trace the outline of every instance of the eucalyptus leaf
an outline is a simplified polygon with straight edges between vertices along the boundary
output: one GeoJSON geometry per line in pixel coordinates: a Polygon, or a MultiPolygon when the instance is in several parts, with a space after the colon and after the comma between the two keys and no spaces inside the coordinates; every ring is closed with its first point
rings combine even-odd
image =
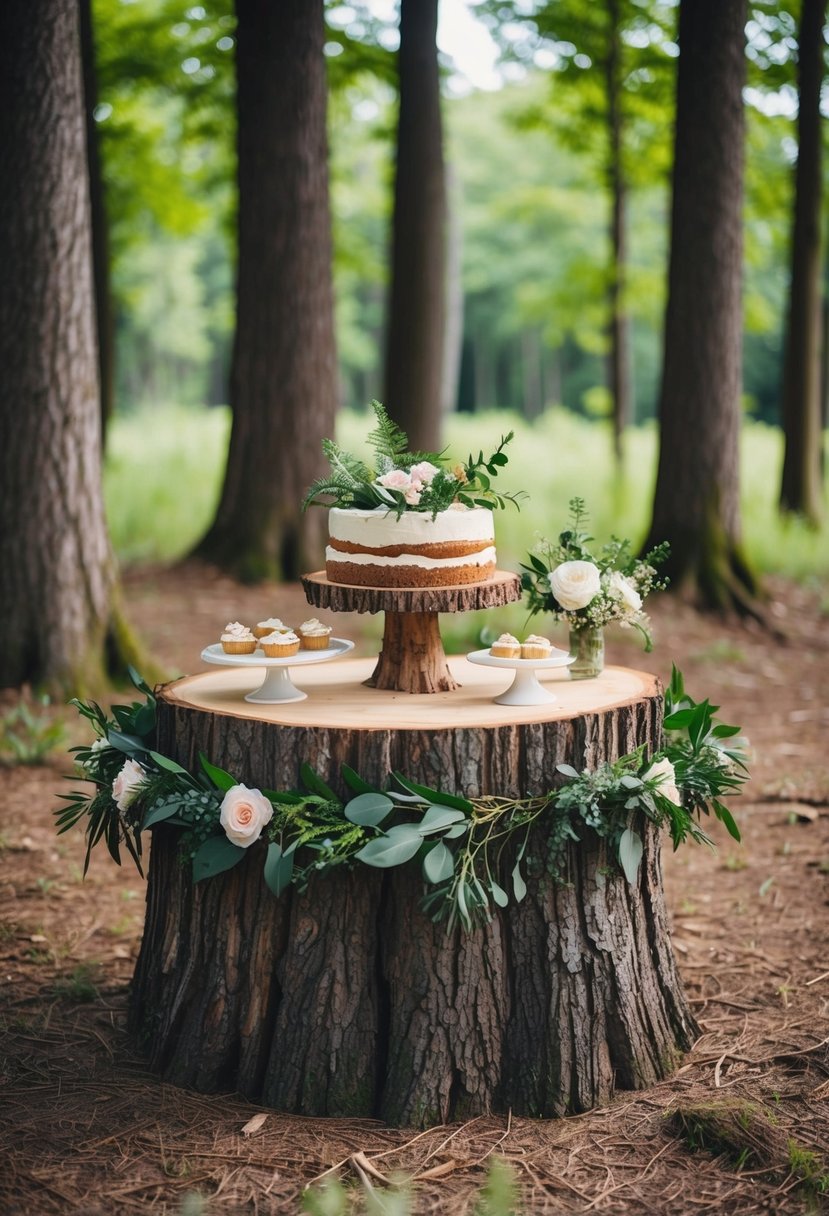
{"type": "Polygon", "coordinates": [[[512,878],[513,890],[516,901],[520,903],[526,895],[527,891],[526,884],[520,870],[520,863],[517,862],[512,872],[512,878]]]}
{"type": "Polygon", "coordinates": [[[368,792],[359,795],[348,802],[344,809],[344,816],[351,822],[364,827],[378,827],[394,808],[394,804],[391,799],[382,793],[368,792]]]}
{"type": "Polygon", "coordinates": [[[365,864],[380,868],[389,868],[403,864],[415,856],[422,844],[422,838],[417,826],[412,824],[402,824],[390,828],[388,832],[370,841],[354,855],[365,864]]]}
{"type": "Polygon", "coordinates": [[[425,856],[423,860],[423,873],[427,881],[436,884],[448,880],[454,874],[454,856],[442,841],[436,844],[425,856]]]}
{"type": "Polygon", "coordinates": [[[571,778],[578,778],[580,775],[576,769],[570,765],[566,764],[556,764],[556,770],[562,774],[571,778]]]}
{"type": "Polygon", "coordinates": [[[465,820],[465,816],[462,811],[438,804],[432,804],[426,812],[418,825],[421,835],[430,835],[443,830],[465,820]]]}
{"type": "Polygon", "coordinates": [[[280,844],[275,841],[269,844],[264,867],[264,878],[267,885],[274,895],[279,896],[291,885],[294,863],[293,850],[284,853],[280,844]]]}
{"type": "Polygon", "coordinates": [[[161,822],[165,821],[177,814],[181,807],[182,803],[178,801],[160,803],[150,807],[142,822],[142,830],[146,830],[161,822]]]}
{"type": "Polygon", "coordinates": [[[245,855],[246,850],[236,845],[225,836],[208,838],[197,851],[192,863],[193,879],[198,882],[228,870],[240,862],[245,855]]]}
{"type": "Polygon", "coordinates": [[[636,880],[643,852],[643,847],[641,839],[637,833],[628,828],[622,834],[619,841],[619,860],[628,882],[633,885],[636,880]]]}
{"type": "Polygon", "coordinates": [[[444,832],[444,840],[450,840],[457,839],[466,834],[470,826],[470,822],[467,820],[462,821],[454,824],[444,832]]]}
{"type": "Polygon", "coordinates": [[[495,903],[500,907],[506,907],[509,902],[509,898],[505,890],[494,880],[490,878],[489,886],[495,903]]]}

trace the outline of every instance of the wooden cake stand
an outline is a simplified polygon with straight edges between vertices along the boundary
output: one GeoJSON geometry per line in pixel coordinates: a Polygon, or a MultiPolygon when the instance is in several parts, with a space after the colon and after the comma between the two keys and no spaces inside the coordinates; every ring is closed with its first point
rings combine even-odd
{"type": "Polygon", "coordinates": [[[308,600],[313,606],[334,611],[385,613],[384,633],[377,665],[366,682],[370,687],[413,693],[435,693],[451,691],[459,687],[447,663],[439,628],[439,612],[455,613],[502,606],[521,599],[520,578],[514,574],[498,570],[490,581],[456,586],[396,589],[342,585],[330,582],[322,570],[302,577],[302,583],[308,600]]]}

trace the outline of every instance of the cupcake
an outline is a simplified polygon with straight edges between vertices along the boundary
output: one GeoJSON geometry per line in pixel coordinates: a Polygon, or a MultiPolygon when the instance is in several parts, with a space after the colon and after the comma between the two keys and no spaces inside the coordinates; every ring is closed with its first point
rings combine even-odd
{"type": "Polygon", "coordinates": [[[521,657],[521,645],[517,638],[505,632],[490,646],[490,653],[493,657],[506,658],[512,659],[521,657]]]}
{"type": "Polygon", "coordinates": [[[285,624],[278,618],[269,618],[257,623],[253,630],[255,637],[260,639],[272,633],[286,633],[291,631],[291,627],[285,624]]]}
{"type": "Polygon", "coordinates": [[[300,638],[291,630],[285,633],[273,632],[260,639],[260,645],[265,655],[272,658],[287,658],[297,653],[300,648],[300,638]]]}
{"type": "Polygon", "coordinates": [[[332,632],[332,628],[323,624],[314,617],[300,625],[299,632],[301,648],[308,650],[322,650],[328,648],[329,638],[332,632]]]}
{"type": "Polygon", "coordinates": [[[239,655],[253,654],[257,647],[257,639],[248,627],[238,622],[232,622],[227,624],[220,640],[223,650],[226,654],[239,655]]]}
{"type": "Polygon", "coordinates": [[[521,646],[521,659],[540,660],[551,658],[552,646],[549,640],[538,635],[529,635],[524,641],[521,646]]]}

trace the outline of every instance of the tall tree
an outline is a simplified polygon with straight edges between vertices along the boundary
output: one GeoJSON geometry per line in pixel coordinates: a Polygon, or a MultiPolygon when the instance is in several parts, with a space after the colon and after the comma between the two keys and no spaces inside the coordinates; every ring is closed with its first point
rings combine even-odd
{"type": "Polygon", "coordinates": [[[400,0],[399,109],[385,370],[385,404],[394,418],[407,431],[413,450],[434,450],[440,447],[442,381],[446,308],[446,178],[444,165],[436,36],[438,0],[400,0]]]}
{"type": "Polygon", "coordinates": [[[779,503],[784,511],[799,513],[816,526],[822,515],[821,443],[822,437],[821,380],[822,318],[821,286],[822,120],[820,110],[820,98],[824,67],[824,25],[827,0],[802,0],[798,42],[798,156],[796,161],[794,215],[791,246],[791,275],[782,390],[782,419],[785,436],[785,450],[779,503]]]}
{"type": "Polygon", "coordinates": [[[4,622],[4,641],[0,653],[0,686],[37,682],[77,689],[93,685],[103,677],[108,636],[113,636],[115,573],[106,532],[101,487],[100,417],[78,0],[9,0],[0,6],[0,107],[5,118],[0,131],[0,356],[0,479],[4,523],[0,535],[0,616],[4,622]]]}
{"type": "Polygon", "coordinates": [[[196,553],[251,581],[267,576],[291,578],[320,563],[322,518],[319,513],[301,514],[299,504],[308,485],[321,471],[321,440],[332,433],[337,402],[327,154],[323,0],[237,0],[238,232],[237,307],[230,390],[233,421],[225,479],[215,519],[196,553]]]}
{"type": "Polygon", "coordinates": [[[94,293],[102,427],[103,434],[113,410],[114,398],[114,329],[110,274],[109,227],[105,201],[101,162],[99,137],[95,115],[98,103],[97,76],[92,8],[92,0],[79,0],[81,47],[85,108],[85,123],[91,218],[94,293]]]}
{"type": "MultiPolygon", "coordinates": [[[[674,7],[652,0],[645,13],[638,0],[602,0],[587,6],[580,0],[547,0],[527,16],[524,4],[510,5],[506,11],[535,30],[555,51],[552,104],[531,117],[554,128],[565,144],[590,157],[596,165],[608,203],[608,253],[604,278],[607,346],[606,372],[616,460],[622,459],[622,434],[634,415],[631,318],[629,300],[629,263],[628,216],[631,188],[663,171],[665,118],[670,106],[668,91],[674,67],[665,47],[673,38],[674,7]]],[[[496,19],[503,19],[504,5],[494,0],[489,10],[496,19]]]]}
{"type": "Polygon", "coordinates": [[[741,302],[744,117],[743,109],[745,0],[681,0],[669,282],[660,406],[660,452],[650,537],[646,547],[667,539],[673,547],[667,569],[675,589],[694,587],[703,607],[754,611],[752,596],[757,587],[740,548],[738,439],[740,423],[741,363],[741,302]]]}

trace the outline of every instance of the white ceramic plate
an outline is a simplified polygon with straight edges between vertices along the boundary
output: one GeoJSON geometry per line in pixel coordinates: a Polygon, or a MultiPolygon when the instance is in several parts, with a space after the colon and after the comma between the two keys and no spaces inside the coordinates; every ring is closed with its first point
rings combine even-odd
{"type": "Polygon", "coordinates": [[[495,703],[516,706],[527,706],[553,703],[558,699],[550,690],[539,683],[535,671],[565,667],[575,662],[575,657],[562,650],[555,648],[548,659],[534,659],[504,658],[491,655],[488,649],[478,650],[467,655],[467,661],[477,665],[506,669],[515,671],[514,680],[504,693],[494,698],[495,703]]]}
{"type": "Polygon", "coordinates": [[[253,703],[270,704],[306,699],[307,694],[294,686],[290,679],[289,668],[309,665],[339,658],[353,649],[354,643],[349,640],[331,637],[327,648],[323,650],[299,650],[296,654],[283,658],[267,657],[259,647],[252,655],[232,655],[225,653],[220,643],[211,644],[202,651],[200,656],[203,662],[225,666],[266,668],[266,678],[259,687],[245,696],[245,700],[253,703]]]}

